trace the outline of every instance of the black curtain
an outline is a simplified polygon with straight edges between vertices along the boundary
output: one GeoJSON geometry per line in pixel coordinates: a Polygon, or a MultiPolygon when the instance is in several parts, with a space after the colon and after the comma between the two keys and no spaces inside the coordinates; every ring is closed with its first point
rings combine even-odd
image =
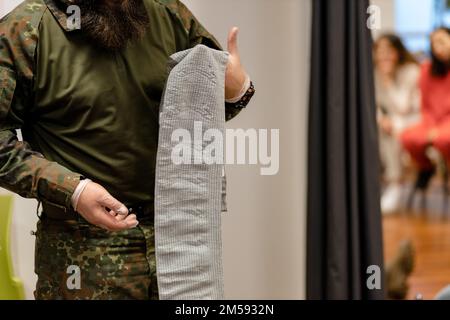
{"type": "MultiPolygon", "coordinates": [[[[383,269],[383,252],[380,209],[379,204],[379,165],[373,73],[371,33],[367,26],[368,0],[313,0],[312,53],[309,128],[309,147],[307,247],[307,299],[384,299],[384,290],[370,290],[367,286],[367,268],[373,264],[383,269]]],[[[383,271],[380,284],[384,287],[383,271]]]]}

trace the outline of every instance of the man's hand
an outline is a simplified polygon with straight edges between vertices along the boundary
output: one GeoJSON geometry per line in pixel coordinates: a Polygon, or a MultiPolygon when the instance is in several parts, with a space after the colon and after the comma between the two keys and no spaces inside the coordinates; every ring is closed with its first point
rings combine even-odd
{"type": "Polygon", "coordinates": [[[77,210],[89,223],[110,231],[120,231],[135,228],[138,224],[135,214],[128,215],[128,210],[124,205],[109,194],[103,187],[98,184],[93,182],[89,182],[81,194],[78,201],[77,210]]]}
{"type": "Polygon", "coordinates": [[[230,31],[228,38],[228,45],[229,59],[226,72],[225,87],[225,97],[227,100],[235,98],[239,95],[243,87],[244,87],[247,75],[246,72],[241,64],[237,41],[237,37],[239,29],[237,27],[233,27],[230,31]]]}

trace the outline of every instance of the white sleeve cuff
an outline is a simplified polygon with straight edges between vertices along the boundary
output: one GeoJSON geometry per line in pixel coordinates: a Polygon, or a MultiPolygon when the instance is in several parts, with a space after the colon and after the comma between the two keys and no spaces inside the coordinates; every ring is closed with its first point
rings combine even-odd
{"type": "Polygon", "coordinates": [[[249,76],[247,73],[246,78],[246,79],[243,87],[238,95],[234,98],[224,100],[228,103],[235,103],[239,102],[246,93],[250,87],[251,85],[251,81],[249,76]]]}
{"type": "Polygon", "coordinates": [[[76,188],[71,198],[72,207],[73,207],[76,212],[77,209],[78,201],[81,194],[84,190],[86,187],[88,183],[93,182],[89,179],[84,179],[83,181],[82,179],[76,188]]]}

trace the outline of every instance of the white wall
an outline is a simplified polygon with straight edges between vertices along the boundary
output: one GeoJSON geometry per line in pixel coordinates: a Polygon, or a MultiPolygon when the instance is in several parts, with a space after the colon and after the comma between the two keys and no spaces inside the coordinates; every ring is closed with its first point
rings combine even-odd
{"type": "Polygon", "coordinates": [[[272,177],[261,177],[257,168],[248,167],[228,166],[227,171],[228,175],[229,213],[224,216],[224,248],[226,291],[227,298],[260,299],[301,299],[305,297],[306,171],[307,104],[308,99],[311,4],[309,0],[184,0],[205,26],[225,45],[228,29],[234,25],[240,26],[240,49],[244,64],[255,82],[257,93],[249,108],[229,124],[229,127],[246,128],[280,128],[280,173],[272,177]]]}
{"type": "Polygon", "coordinates": [[[23,1],[21,0],[1,0],[0,3],[0,17],[1,17],[11,10],[23,1]]]}
{"type": "MultiPolygon", "coordinates": [[[[235,24],[241,28],[240,49],[244,63],[255,83],[257,94],[248,109],[230,123],[228,127],[264,129],[280,129],[280,173],[272,177],[260,177],[258,167],[240,166],[227,167],[229,212],[224,217],[224,248],[226,297],[232,299],[303,299],[305,295],[306,205],[307,104],[308,100],[311,0],[186,0],[184,1],[204,24],[224,45],[228,29],[235,24]]],[[[16,271],[26,284],[27,297],[31,299],[35,281],[33,266],[34,237],[29,234],[36,223],[35,202],[16,198],[13,226],[13,247],[16,271]]],[[[5,8],[13,8],[15,0],[0,0],[0,15],[5,12],[5,8]]]]}
{"type": "Polygon", "coordinates": [[[396,6],[395,0],[371,0],[371,4],[379,6],[381,10],[381,30],[376,30],[373,32],[375,39],[379,35],[384,32],[391,32],[395,31],[395,4],[396,6]]]}

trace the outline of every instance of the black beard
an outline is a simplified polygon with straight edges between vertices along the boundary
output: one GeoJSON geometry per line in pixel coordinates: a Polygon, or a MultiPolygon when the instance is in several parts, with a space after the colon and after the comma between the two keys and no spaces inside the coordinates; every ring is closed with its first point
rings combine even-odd
{"type": "Polygon", "coordinates": [[[149,23],[149,18],[143,0],[76,0],[71,3],[80,6],[81,18],[81,32],[89,38],[93,44],[109,51],[115,51],[124,49],[128,43],[141,38],[144,34],[149,23]]]}

